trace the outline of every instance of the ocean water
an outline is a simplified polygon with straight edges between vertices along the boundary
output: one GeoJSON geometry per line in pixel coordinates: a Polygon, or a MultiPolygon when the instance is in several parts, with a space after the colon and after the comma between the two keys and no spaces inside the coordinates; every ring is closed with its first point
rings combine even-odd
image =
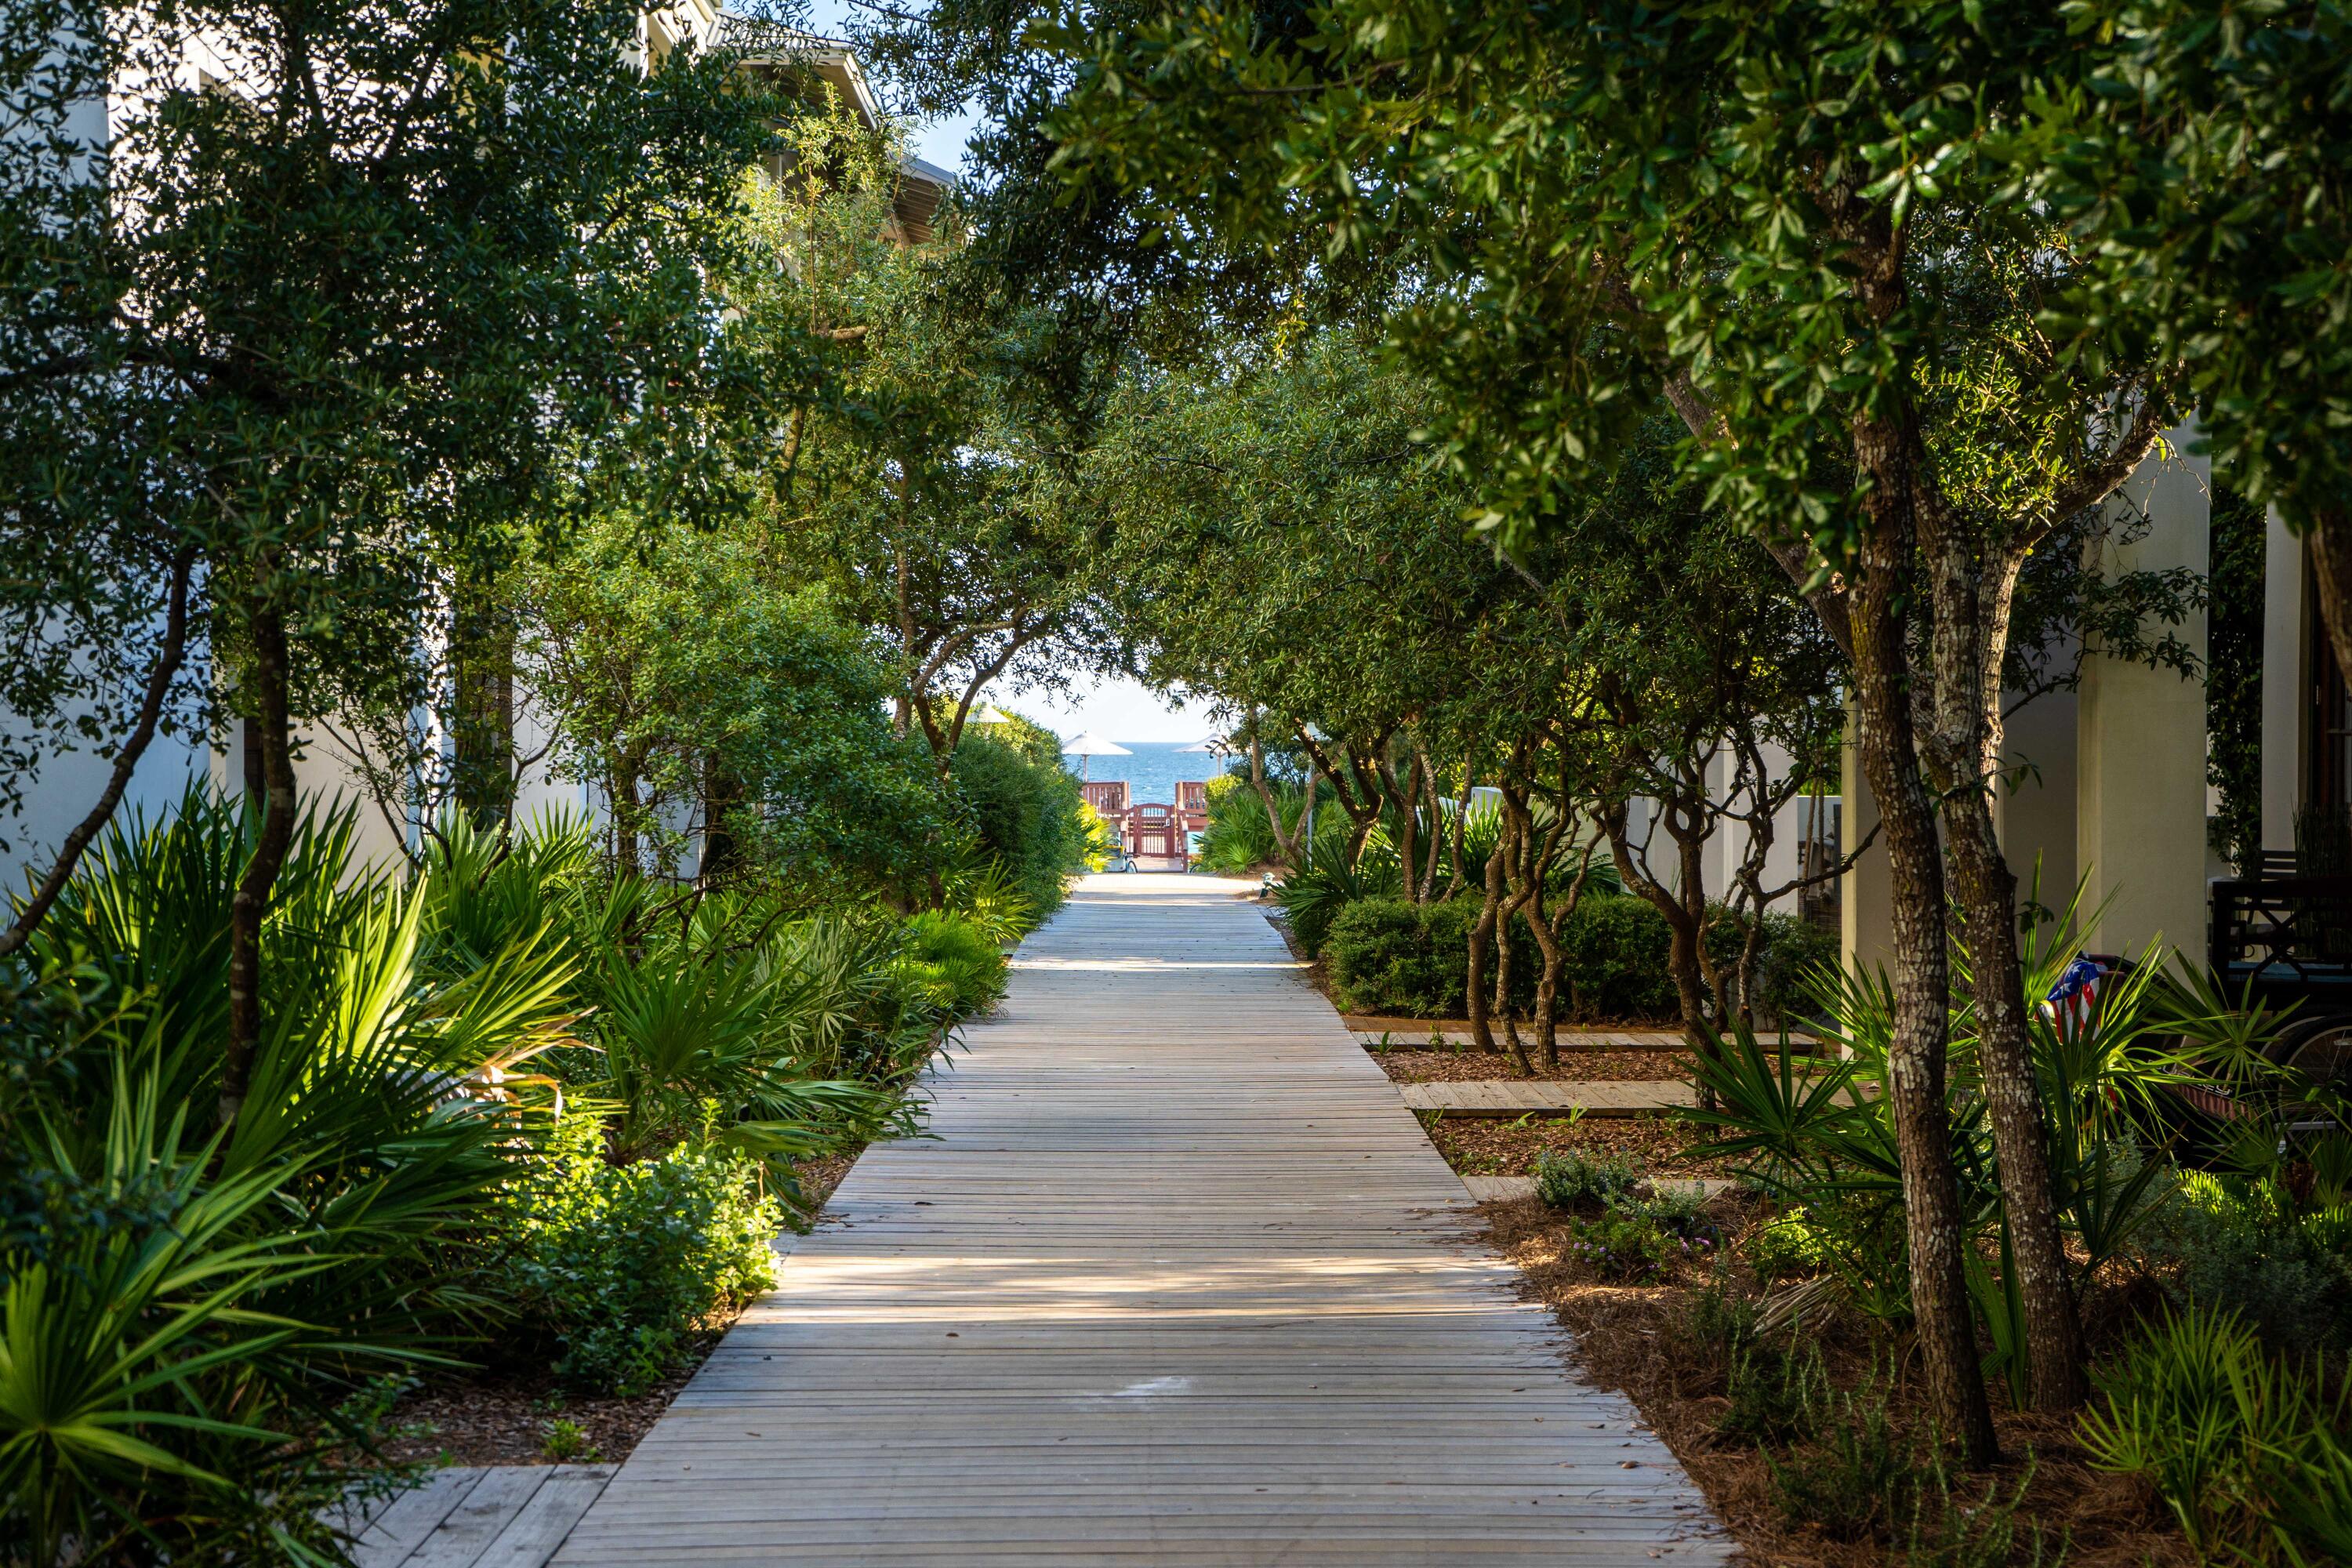
{"type": "Polygon", "coordinates": [[[1185,742],[1118,742],[1134,752],[1129,756],[1065,757],[1065,763],[1075,775],[1084,768],[1084,776],[1094,780],[1124,779],[1129,783],[1129,799],[1135,803],[1175,804],[1179,781],[1205,781],[1217,775],[1223,769],[1223,760],[1213,754],[1184,751],[1185,742]]]}

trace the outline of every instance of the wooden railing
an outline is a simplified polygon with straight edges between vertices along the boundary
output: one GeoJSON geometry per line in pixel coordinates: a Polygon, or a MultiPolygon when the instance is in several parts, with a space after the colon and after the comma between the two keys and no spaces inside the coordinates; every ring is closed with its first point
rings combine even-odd
{"type": "Polygon", "coordinates": [[[2352,878],[2289,876],[2214,880],[2212,884],[2208,962],[2233,993],[2251,982],[2259,994],[2276,1003],[2297,998],[2352,998],[2352,878]]]}

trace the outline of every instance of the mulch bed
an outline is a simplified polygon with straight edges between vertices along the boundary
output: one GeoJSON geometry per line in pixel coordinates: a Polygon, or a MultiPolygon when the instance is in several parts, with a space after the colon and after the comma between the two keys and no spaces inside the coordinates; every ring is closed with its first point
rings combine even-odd
{"type": "MultiPolygon", "coordinates": [[[[621,1461],[625,1458],[698,1370],[734,1320],[712,1322],[686,1352],[687,1363],[647,1392],[632,1397],[585,1397],[563,1393],[545,1367],[497,1369],[461,1373],[424,1384],[403,1397],[394,1409],[383,1457],[395,1464],[483,1466],[621,1461]],[[549,1450],[549,1435],[559,1419],[580,1427],[582,1447],[560,1453],[549,1450]]],[[[793,1162],[805,1198],[820,1205],[850,1170],[858,1150],[824,1158],[793,1162]]]]}
{"type": "Polygon", "coordinates": [[[694,1364],[677,1373],[651,1391],[630,1399],[564,1396],[548,1373],[506,1375],[478,1374],[477,1381],[431,1384],[402,1399],[394,1415],[397,1434],[384,1447],[385,1458],[398,1463],[474,1466],[616,1462],[626,1458],[688,1382],[719,1336],[714,1331],[692,1353],[694,1364]],[[583,1430],[585,1447],[578,1452],[553,1454],[547,1447],[549,1435],[557,1420],[570,1421],[583,1430]]]}
{"type": "Polygon", "coordinates": [[[1728,1163],[1719,1160],[1685,1160],[1682,1152],[1694,1140],[1693,1129],[1664,1116],[1581,1118],[1572,1123],[1561,1117],[1509,1121],[1487,1118],[1439,1118],[1426,1125],[1431,1141],[1454,1169],[1465,1175],[1532,1175],[1537,1155],[1546,1148],[1621,1157],[1633,1161],[1643,1173],[1681,1176],[1726,1176],[1737,1173],[1728,1163]]]}
{"type": "MultiPolygon", "coordinates": [[[[1400,1082],[1477,1081],[1523,1079],[1515,1060],[1507,1051],[1486,1053],[1474,1050],[1377,1049],[1366,1047],[1391,1080],[1400,1082]]],[[[1682,1079],[1690,1077],[1689,1056],[1675,1050],[1560,1050],[1558,1068],[1546,1071],[1538,1063],[1533,1079],[1551,1081],[1643,1080],[1682,1079]]]]}
{"type": "MultiPolygon", "coordinates": [[[[1753,1563],[1779,1568],[1854,1568],[1906,1562],[1906,1548],[1885,1540],[1835,1541],[1812,1523],[1791,1524],[1776,1500],[1773,1475],[1756,1443],[1720,1433],[1727,1373],[1720,1347],[1692,1331],[1690,1309],[1706,1279],[1696,1268],[1661,1285],[1604,1283],[1569,1250],[1565,1219],[1535,1199],[1481,1206],[1497,1248],[1524,1271],[1529,1295],[1547,1303],[1576,1338],[1569,1357],[1597,1383],[1625,1393],[1698,1484],[1753,1563]]],[[[2187,1568],[2197,1560],[2158,1503],[2130,1479],[2094,1470],[2074,1439],[2072,1419],[2006,1411],[1997,1384],[1995,1396],[2004,1463],[1985,1474],[1954,1473],[1953,1498],[1972,1502],[1995,1487],[2003,1504],[2022,1493],[2015,1562],[2032,1561],[2032,1524],[2040,1526],[2044,1563],[2056,1562],[2063,1542],[2067,1568],[2187,1568]]],[[[1864,1387],[1890,1357],[1863,1325],[1834,1319],[1807,1321],[1804,1332],[1820,1346],[1832,1386],[1848,1391],[1864,1387]]],[[[1923,1432],[1922,1396],[1897,1346],[1887,1412],[1899,1432],[1923,1432]]],[[[1744,1196],[1717,1200],[1728,1235],[1742,1222],[1744,1196]]],[[[1725,1288],[1752,1293],[1756,1283],[1741,1271],[1725,1288]]]]}

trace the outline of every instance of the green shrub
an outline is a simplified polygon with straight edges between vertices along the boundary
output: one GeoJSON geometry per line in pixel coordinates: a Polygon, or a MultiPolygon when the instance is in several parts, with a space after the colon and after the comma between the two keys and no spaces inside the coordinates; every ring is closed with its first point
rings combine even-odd
{"type": "MultiPolygon", "coordinates": [[[[1480,907],[1471,897],[1413,907],[1392,896],[1360,898],[1327,918],[1318,950],[1328,963],[1336,999],[1349,1011],[1454,1018],[1465,1015],[1468,943],[1480,907]]],[[[1663,919],[1644,900],[1625,895],[1587,891],[1561,931],[1564,960],[1559,1005],[1565,1018],[1671,1017],[1677,1008],[1667,964],[1669,939],[1663,919]]],[[[1531,1009],[1541,963],[1540,951],[1522,921],[1512,922],[1513,1007],[1523,1014],[1531,1009]]]]}
{"type": "Polygon", "coordinates": [[[1720,1271],[1690,1298],[1681,1328],[1684,1338],[1710,1359],[1728,1365],[1734,1356],[1758,1338],[1758,1307],[1754,1299],[1729,1289],[1726,1277],[1720,1271]]]}
{"type": "Polygon", "coordinates": [[[1765,917],[1766,931],[1755,978],[1755,999],[1759,1016],[1785,1024],[1810,1015],[1813,1011],[1811,978],[1826,968],[1834,968],[1841,959],[1841,942],[1837,933],[1787,915],[1769,912],[1765,917]]]}
{"type": "Polygon", "coordinates": [[[1369,898],[1351,902],[1331,921],[1322,949],[1337,1001],[1343,1009],[1354,1012],[1446,1018],[1463,1015],[1466,927],[1462,934],[1463,949],[1452,952],[1433,938],[1448,926],[1461,923],[1459,914],[1441,917],[1439,911],[1458,910],[1462,905],[1414,906],[1399,898],[1369,898]]]}
{"type": "MultiPolygon", "coordinates": [[[[1814,1526],[1835,1541],[1867,1540],[1891,1528],[1902,1510],[1916,1456],[1895,1436],[1883,1393],[1876,1397],[1844,1396],[1843,1419],[1832,1421],[1828,1436],[1817,1448],[1782,1460],[1765,1455],[1776,1505],[1790,1524],[1814,1526]]],[[[1775,1441],[1809,1435],[1817,1423],[1809,1390],[1801,1423],[1784,1426],[1775,1441]]],[[[1748,1435],[1774,1440],[1775,1433],[1763,1428],[1748,1435]]]]}
{"type": "Polygon", "coordinates": [[[1646,1281],[1658,1276],[1677,1250],[1676,1239],[1637,1212],[1611,1207],[1591,1218],[1573,1217],[1569,1221],[1569,1238],[1564,1250],[1567,1257],[1586,1266],[1603,1280],[1630,1283],[1646,1281]]]}
{"type": "Polygon", "coordinates": [[[772,1285],[771,1240],[783,1222],[776,1203],[760,1194],[757,1166],[741,1157],[688,1145],[625,1167],[604,1162],[594,1119],[575,1115],[560,1128],[544,1169],[511,1194],[520,1242],[516,1260],[504,1277],[524,1318],[559,1349],[556,1371],[567,1385],[583,1392],[632,1395],[679,1366],[694,1335],[715,1314],[772,1285]]]}
{"type": "Polygon", "coordinates": [[[1622,1160],[1546,1150],[1538,1156],[1535,1171],[1538,1194],[1549,1205],[1565,1210],[1600,1208],[1599,1214],[1570,1214],[1568,1252],[1605,1279],[1628,1281],[1653,1279],[1671,1265],[1712,1261],[1720,1238],[1702,1216],[1703,1202],[1695,1192],[1677,1189],[1645,1194],[1636,1193],[1633,1167],[1622,1160]]]}
{"type": "Polygon", "coordinates": [[[1638,1177],[1631,1163],[1619,1157],[1589,1155],[1578,1151],[1547,1149],[1539,1152],[1534,1168],[1538,1195],[1549,1206],[1565,1209],[1593,1203],[1605,1203],[1622,1194],[1630,1194],[1638,1177]]]}
{"type": "MultiPolygon", "coordinates": [[[[1204,868],[1236,876],[1278,861],[1279,848],[1263,803],[1250,781],[1239,773],[1226,773],[1206,782],[1207,818],[1199,850],[1198,863],[1204,868]]],[[[1305,793],[1299,786],[1278,786],[1276,801],[1284,806],[1285,831],[1293,826],[1305,793]]]]}
{"type": "Polygon", "coordinates": [[[1828,1390],[1828,1376],[1816,1342],[1807,1339],[1800,1351],[1752,1339],[1733,1348],[1727,1380],[1727,1406],[1717,1421],[1717,1430],[1727,1436],[1760,1442],[1784,1442],[1809,1436],[1815,1429],[1828,1390]]]}
{"type": "Polygon", "coordinates": [[[1662,916],[1646,901],[1632,895],[1602,894],[1585,896],[1564,925],[1560,938],[1565,955],[1561,1005],[1571,1016],[1588,1019],[1663,1018],[1676,1016],[1678,1007],[1669,965],[1671,934],[1662,916]]]}
{"type": "Polygon", "coordinates": [[[2104,1400],[2079,1421],[2083,1444],[2099,1468],[2140,1477],[2164,1500],[2203,1559],[2271,1563],[2340,1562],[2352,1543],[2352,1387],[2315,1358],[2308,1365],[2294,1365],[2271,1354],[2252,1330],[2230,1312],[2194,1308],[2167,1316],[2117,1362],[2094,1373],[2104,1400]]]}
{"type": "Polygon", "coordinates": [[[2188,1171],[2154,1207],[2136,1240],[2142,1256],[2156,1269],[2173,1302],[2235,1312],[2275,1348],[2342,1349],[2352,1344],[2352,1263],[2342,1247],[2339,1222],[2328,1210],[2299,1215],[2266,1185],[2188,1171]]]}
{"type": "Polygon", "coordinates": [[[1332,922],[1356,903],[1372,900],[1392,900],[1400,891],[1402,873],[1396,856],[1381,845],[1369,846],[1360,858],[1350,864],[1345,842],[1325,837],[1319,828],[1309,869],[1291,875],[1277,887],[1276,895],[1294,936],[1309,957],[1321,954],[1332,922]]]}
{"type": "Polygon", "coordinates": [[[1790,1527],[1811,1526],[1833,1540],[1879,1540],[1900,1546],[1900,1558],[1914,1568],[2007,1568],[2017,1561],[2063,1561],[2065,1548],[2051,1560],[2039,1526],[2029,1526],[2032,1551],[2021,1558],[2017,1510],[2033,1477],[2032,1464],[2006,1500],[1995,1482],[1979,1498],[1952,1495],[1950,1470],[1934,1444],[1898,1433],[1886,1414],[1886,1379],[1874,1367],[1871,1376],[1856,1394],[1831,1394],[1824,1379],[1806,1388],[1806,1426],[1822,1434],[1817,1442],[1782,1458],[1764,1454],[1776,1508],[1790,1527]]]}
{"type": "MultiPolygon", "coordinates": [[[[316,1550],[327,1544],[311,1515],[354,1479],[312,1435],[336,1419],[329,1384],[310,1374],[336,1351],[326,1333],[268,1314],[268,1301],[320,1268],[309,1250],[326,1237],[288,1233],[274,1211],[305,1173],[298,1161],[206,1178],[207,1146],[184,1146],[184,1107],[163,1118],[154,1097],[129,1084],[97,1170],[17,1168],[7,1173],[8,1235],[0,1270],[0,1538],[20,1542],[0,1553],[13,1563],[276,1560],[272,1537],[284,1531],[316,1550]]],[[[349,1348],[363,1356],[382,1349],[362,1340],[349,1348]]]]}
{"type": "Polygon", "coordinates": [[[928,966],[946,999],[952,1018],[972,1017],[992,1006],[1004,994],[1010,963],[997,942],[971,920],[948,910],[921,911],[907,921],[906,934],[908,954],[917,963],[928,966]]]}
{"type": "Polygon", "coordinates": [[[1752,1268],[1767,1279],[1820,1272],[1833,1267],[1830,1243],[1802,1206],[1795,1206],[1762,1225],[1747,1238],[1742,1247],[1752,1268]]]}
{"type": "Polygon", "coordinates": [[[1057,740],[1039,727],[1019,721],[967,735],[954,752],[952,788],[970,816],[982,857],[996,860],[1039,920],[1061,907],[1069,879],[1085,870],[1092,836],[1083,811],[1080,784],[1060,763],[1057,740]]]}

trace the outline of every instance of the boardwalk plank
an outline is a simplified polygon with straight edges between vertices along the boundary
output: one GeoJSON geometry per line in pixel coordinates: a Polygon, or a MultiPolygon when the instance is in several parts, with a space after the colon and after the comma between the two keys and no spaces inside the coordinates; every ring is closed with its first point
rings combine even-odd
{"type": "Polygon", "coordinates": [[[618,1467],[599,1464],[549,1467],[543,1483],[475,1561],[472,1568],[543,1568],[613,1476],[618,1467]]]}
{"type": "Polygon", "coordinates": [[[514,1521],[547,1480],[549,1468],[534,1466],[502,1466],[481,1469],[478,1482],[404,1563],[401,1568],[472,1568],[493,1541],[514,1521]]]}
{"type": "Polygon", "coordinates": [[[378,1511],[354,1545],[353,1557],[358,1568],[397,1568],[448,1515],[481,1479],[481,1471],[469,1468],[450,1468],[435,1471],[418,1485],[404,1492],[378,1511]]]}
{"type": "Polygon", "coordinates": [[[926,1084],[933,1137],[869,1150],[755,1304],[569,1533],[557,1564],[761,1563],[1264,1564],[1639,1564],[1724,1562],[1729,1553],[1696,1490],[1622,1397],[1578,1382],[1560,1363],[1564,1333],[1475,1233],[1475,1202],[1421,1133],[1394,1088],[1313,990],[1257,910],[1206,878],[1093,878],[1018,956],[1011,995],[926,1084]]]}

